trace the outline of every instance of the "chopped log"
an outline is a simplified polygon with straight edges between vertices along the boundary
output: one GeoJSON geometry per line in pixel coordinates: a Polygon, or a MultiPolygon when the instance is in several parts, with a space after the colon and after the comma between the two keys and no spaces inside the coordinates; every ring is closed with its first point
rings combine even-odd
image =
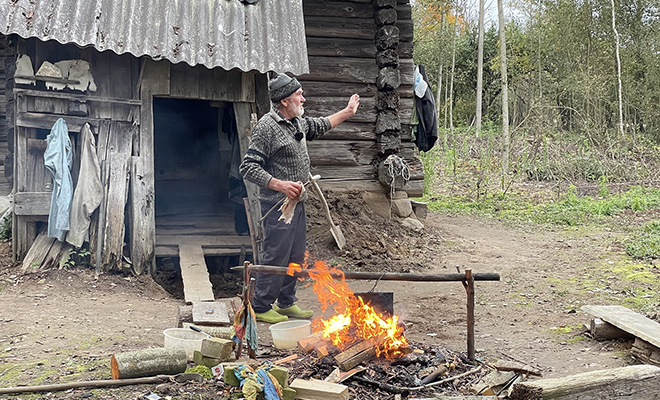
{"type": "Polygon", "coordinates": [[[316,333],[311,336],[302,339],[297,342],[298,351],[304,354],[308,354],[327,343],[325,340],[323,340],[320,334],[316,333]]]}
{"type": "Polygon", "coordinates": [[[602,340],[606,340],[624,338],[633,338],[635,336],[599,318],[593,318],[590,323],[590,332],[593,339],[602,340]]]}
{"type": "Polygon", "coordinates": [[[344,371],[348,371],[359,364],[376,356],[376,345],[374,345],[372,341],[366,340],[355,345],[334,357],[340,369],[344,371]]]}
{"type": "Polygon", "coordinates": [[[389,66],[394,67],[398,67],[399,63],[399,56],[397,51],[392,49],[388,49],[383,51],[379,51],[376,55],[376,63],[379,68],[383,68],[389,66]]]}
{"type": "Polygon", "coordinates": [[[398,110],[400,103],[400,95],[396,92],[391,91],[387,92],[379,92],[376,96],[376,108],[378,111],[389,110],[398,110]]]}
{"type": "Polygon", "coordinates": [[[377,117],[376,124],[375,133],[379,135],[381,134],[400,131],[401,127],[400,117],[396,110],[384,110],[379,112],[377,117]]]}
{"type": "Polygon", "coordinates": [[[346,386],[334,383],[322,381],[310,381],[297,378],[288,386],[296,391],[296,398],[312,400],[349,400],[349,394],[348,387],[346,386]]]}
{"type": "Polygon", "coordinates": [[[379,27],[386,25],[392,25],[396,23],[397,19],[397,14],[396,10],[392,9],[381,9],[376,12],[374,18],[375,23],[379,27]]]}
{"type": "Polygon", "coordinates": [[[112,379],[134,378],[138,377],[151,376],[162,374],[175,374],[185,372],[187,365],[187,359],[185,350],[181,349],[161,348],[152,348],[123,353],[115,354],[111,356],[111,371],[112,379]]]}
{"type": "Polygon", "coordinates": [[[495,365],[495,368],[500,371],[512,371],[529,375],[538,376],[543,376],[540,370],[536,368],[517,362],[501,360],[498,360],[495,365]]]}
{"type": "Polygon", "coordinates": [[[321,346],[316,349],[317,357],[318,358],[320,359],[324,357],[329,355],[329,353],[328,346],[324,346],[326,345],[322,346],[321,346]]]}
{"type": "Polygon", "coordinates": [[[625,367],[587,372],[561,378],[545,379],[515,384],[509,399],[514,400],[550,400],[555,399],[562,400],[575,399],[586,400],[619,399],[624,394],[626,399],[652,399],[660,397],[660,367],[648,365],[635,365],[625,367]]]}
{"type": "Polygon", "coordinates": [[[641,361],[645,363],[660,366],[660,349],[654,345],[647,342],[639,338],[636,338],[631,351],[632,355],[641,361]]]}
{"type": "MultiPolygon", "coordinates": [[[[399,134],[395,133],[388,133],[384,134],[378,135],[377,142],[377,150],[379,154],[387,154],[393,152],[400,148],[401,142],[401,138],[399,134]]],[[[398,189],[403,189],[408,192],[407,188],[403,187],[400,185],[396,185],[395,188],[398,189]]],[[[382,182],[380,178],[382,175],[379,174],[379,180],[382,182]]],[[[403,182],[401,179],[401,183],[403,182]]]]}
{"type": "Polygon", "coordinates": [[[400,40],[399,29],[398,27],[391,25],[386,25],[377,30],[375,34],[375,41],[377,50],[396,49],[400,40]]]}
{"type": "Polygon", "coordinates": [[[398,5],[396,0],[374,0],[373,3],[374,8],[380,9],[383,8],[394,8],[398,5]]]}
{"type": "Polygon", "coordinates": [[[204,332],[214,337],[225,339],[230,339],[233,335],[233,326],[226,327],[220,326],[208,326],[193,324],[188,322],[184,322],[181,327],[190,329],[191,325],[200,329],[204,332]]]}
{"type": "Polygon", "coordinates": [[[176,327],[181,328],[184,323],[192,323],[193,315],[193,306],[186,304],[187,305],[182,305],[178,307],[177,318],[177,322],[176,327]]]}
{"type": "Polygon", "coordinates": [[[379,90],[387,91],[397,89],[401,84],[401,78],[399,69],[392,67],[386,67],[379,70],[376,82],[376,85],[379,90]]]}

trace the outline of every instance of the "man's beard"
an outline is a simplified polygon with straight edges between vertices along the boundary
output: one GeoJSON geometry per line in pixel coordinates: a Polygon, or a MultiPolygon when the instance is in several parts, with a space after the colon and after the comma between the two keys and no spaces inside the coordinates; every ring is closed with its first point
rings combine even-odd
{"type": "Polygon", "coordinates": [[[304,112],[304,107],[302,103],[297,107],[293,103],[289,103],[291,104],[287,107],[287,110],[290,114],[296,116],[294,117],[299,117],[303,116],[304,112]]]}

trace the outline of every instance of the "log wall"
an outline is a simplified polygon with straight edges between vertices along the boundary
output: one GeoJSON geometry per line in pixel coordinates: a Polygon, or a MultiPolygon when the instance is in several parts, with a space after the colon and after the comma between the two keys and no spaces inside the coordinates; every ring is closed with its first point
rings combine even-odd
{"type": "MultiPolygon", "coordinates": [[[[11,63],[13,59],[7,46],[6,36],[0,35],[0,195],[8,195],[11,191],[11,183],[5,176],[5,159],[9,153],[7,141],[8,128],[7,117],[7,110],[8,102],[5,94],[7,85],[6,63],[11,63]]],[[[8,172],[11,173],[11,166],[8,172]]]]}
{"type": "Polygon", "coordinates": [[[414,70],[412,58],[413,29],[410,3],[406,0],[358,0],[348,1],[304,0],[303,4],[310,69],[310,73],[298,77],[302,84],[307,102],[306,113],[311,116],[327,116],[344,108],[353,92],[360,95],[361,103],[358,113],[346,122],[329,132],[320,140],[308,143],[314,174],[321,174],[323,178],[350,179],[351,183],[323,184],[336,189],[383,190],[378,183],[377,164],[389,154],[396,153],[405,158],[411,168],[412,178],[406,188],[412,196],[421,195],[423,188],[423,170],[412,145],[410,121],[414,104],[413,92],[414,70]],[[383,68],[394,71],[396,84],[385,89],[389,96],[383,97],[383,86],[392,80],[383,81],[383,68]]]}

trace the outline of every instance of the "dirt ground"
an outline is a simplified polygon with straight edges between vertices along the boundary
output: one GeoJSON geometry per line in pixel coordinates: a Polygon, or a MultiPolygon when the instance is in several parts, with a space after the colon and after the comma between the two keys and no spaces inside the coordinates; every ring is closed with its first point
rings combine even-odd
{"type": "MultiPolygon", "coordinates": [[[[611,230],[585,232],[575,228],[550,230],[536,226],[506,226],[496,221],[471,217],[429,213],[422,232],[407,232],[399,223],[382,219],[361,205],[358,194],[331,197],[330,202],[349,243],[342,253],[333,247],[333,239],[314,201],[308,205],[310,258],[339,263],[344,270],[446,273],[469,268],[474,272],[497,272],[501,277],[500,282],[476,282],[476,338],[477,358],[482,361],[515,360],[539,368],[545,377],[558,377],[585,371],[610,368],[636,363],[629,355],[630,342],[594,341],[582,335],[580,326],[592,318],[580,310],[580,306],[589,303],[604,304],[602,300],[580,286],[580,277],[593,267],[623,256],[617,241],[619,233],[611,230]]],[[[175,326],[178,306],[183,304],[175,273],[162,273],[156,278],[165,285],[165,289],[150,277],[103,275],[96,281],[92,270],[85,268],[46,271],[38,274],[22,275],[19,266],[12,266],[9,247],[4,243],[0,260],[0,388],[110,378],[110,354],[163,345],[163,329],[175,326]]],[[[378,291],[394,293],[394,310],[407,326],[406,336],[415,343],[444,347],[452,351],[466,351],[466,293],[460,282],[443,283],[348,281],[354,292],[378,291]]],[[[51,393],[49,398],[137,398],[155,389],[153,384],[105,390],[80,389],[51,393]]],[[[213,275],[217,298],[231,296],[239,291],[240,275],[224,270],[213,275]],[[216,282],[226,282],[220,291],[216,282]]],[[[298,293],[300,306],[313,308],[320,315],[320,306],[308,283],[301,283],[298,293]]],[[[267,326],[259,323],[260,353],[267,353],[272,348],[267,326]]],[[[221,389],[213,388],[215,396],[178,393],[183,398],[220,398],[221,389]]],[[[39,398],[21,395],[3,398],[39,398]]]]}

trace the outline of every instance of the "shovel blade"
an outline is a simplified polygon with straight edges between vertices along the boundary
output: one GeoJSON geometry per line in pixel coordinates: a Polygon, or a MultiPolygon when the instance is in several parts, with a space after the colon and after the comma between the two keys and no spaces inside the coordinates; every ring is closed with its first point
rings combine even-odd
{"type": "Polygon", "coordinates": [[[346,244],[346,239],[340,227],[341,226],[333,225],[331,227],[331,233],[339,249],[342,250],[343,248],[346,244]]]}

